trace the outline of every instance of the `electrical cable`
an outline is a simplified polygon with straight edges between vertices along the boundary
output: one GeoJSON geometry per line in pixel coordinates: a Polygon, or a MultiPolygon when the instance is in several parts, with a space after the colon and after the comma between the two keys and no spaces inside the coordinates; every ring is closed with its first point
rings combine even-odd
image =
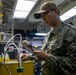
{"type": "Polygon", "coordinates": [[[8,41],[5,46],[6,48],[8,44],[14,37],[19,35],[20,37],[20,44],[22,40],[22,38],[21,34],[17,34],[13,36],[8,40],[8,41]]]}
{"type": "MultiPolygon", "coordinates": [[[[20,50],[22,39],[22,38],[21,34],[17,34],[13,36],[9,39],[4,48],[4,62],[5,64],[5,58],[7,50],[10,45],[14,45],[18,51],[18,63],[19,61],[18,65],[17,72],[23,72],[23,67],[21,67],[21,59],[20,54],[20,50]],[[20,38],[19,47],[17,47],[15,43],[8,43],[16,36],[20,36],[20,38]]],[[[8,71],[10,75],[12,74],[8,71]]],[[[4,65],[4,66],[5,66],[6,65],[4,65]]],[[[8,67],[7,66],[7,68],[8,68],[8,67]]]]}
{"type": "Polygon", "coordinates": [[[19,48],[15,45],[17,44],[11,43],[6,47],[6,51],[10,45],[14,45],[16,48],[17,49],[19,48]]]}
{"type": "MultiPolygon", "coordinates": [[[[9,42],[12,40],[15,36],[20,36],[19,48],[17,48],[18,49],[18,56],[19,56],[19,67],[21,67],[20,46],[21,46],[22,38],[21,34],[17,34],[11,37],[6,44],[4,48],[4,53],[6,53],[9,42]]],[[[4,54],[4,55],[6,55],[4,54]]]]}
{"type": "Polygon", "coordinates": [[[9,69],[5,64],[6,63],[1,62],[1,64],[5,67],[8,72],[9,75],[11,75],[11,73],[9,69]]]}
{"type": "Polygon", "coordinates": [[[7,45],[8,46],[4,48],[5,52],[4,50],[4,61],[5,63],[6,54],[7,50],[10,45],[14,45],[18,51],[18,47],[15,45],[17,44],[11,43],[7,45]]]}

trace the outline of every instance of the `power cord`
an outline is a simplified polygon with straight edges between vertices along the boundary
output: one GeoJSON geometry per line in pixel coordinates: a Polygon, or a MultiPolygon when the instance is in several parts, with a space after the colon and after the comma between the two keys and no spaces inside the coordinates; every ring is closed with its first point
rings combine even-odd
{"type": "Polygon", "coordinates": [[[11,73],[9,69],[5,64],[6,63],[0,62],[6,69],[7,70],[9,75],[11,75],[11,73]]]}

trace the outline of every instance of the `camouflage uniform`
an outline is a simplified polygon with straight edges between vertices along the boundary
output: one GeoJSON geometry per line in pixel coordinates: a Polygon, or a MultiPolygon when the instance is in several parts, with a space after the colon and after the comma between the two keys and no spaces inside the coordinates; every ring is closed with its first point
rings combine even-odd
{"type": "Polygon", "coordinates": [[[43,75],[76,75],[76,29],[72,26],[68,24],[63,23],[60,25],[54,30],[52,31],[51,29],[50,31],[46,36],[44,40],[44,45],[43,43],[42,49],[43,51],[48,53],[49,55],[49,57],[47,61],[43,61],[42,64],[42,71],[43,75]]]}

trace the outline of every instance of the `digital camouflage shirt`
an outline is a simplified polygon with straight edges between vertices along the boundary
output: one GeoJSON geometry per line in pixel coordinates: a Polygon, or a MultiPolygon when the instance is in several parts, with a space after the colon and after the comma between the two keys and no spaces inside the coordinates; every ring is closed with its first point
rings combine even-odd
{"type": "Polygon", "coordinates": [[[58,26],[55,30],[50,30],[46,36],[44,40],[43,45],[41,50],[43,50],[43,51],[48,53],[49,55],[49,57],[47,61],[43,62],[42,69],[42,71],[43,75],[76,75],[76,30],[73,26],[68,24],[62,23],[62,24],[58,26]]]}

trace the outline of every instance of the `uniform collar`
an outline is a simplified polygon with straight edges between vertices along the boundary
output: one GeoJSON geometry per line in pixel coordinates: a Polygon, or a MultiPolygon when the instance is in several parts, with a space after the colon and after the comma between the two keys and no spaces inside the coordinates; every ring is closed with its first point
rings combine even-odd
{"type": "Polygon", "coordinates": [[[52,27],[51,30],[50,32],[54,34],[56,34],[61,31],[63,26],[63,22],[62,21],[60,25],[58,25],[58,27],[54,29],[52,27]]]}

